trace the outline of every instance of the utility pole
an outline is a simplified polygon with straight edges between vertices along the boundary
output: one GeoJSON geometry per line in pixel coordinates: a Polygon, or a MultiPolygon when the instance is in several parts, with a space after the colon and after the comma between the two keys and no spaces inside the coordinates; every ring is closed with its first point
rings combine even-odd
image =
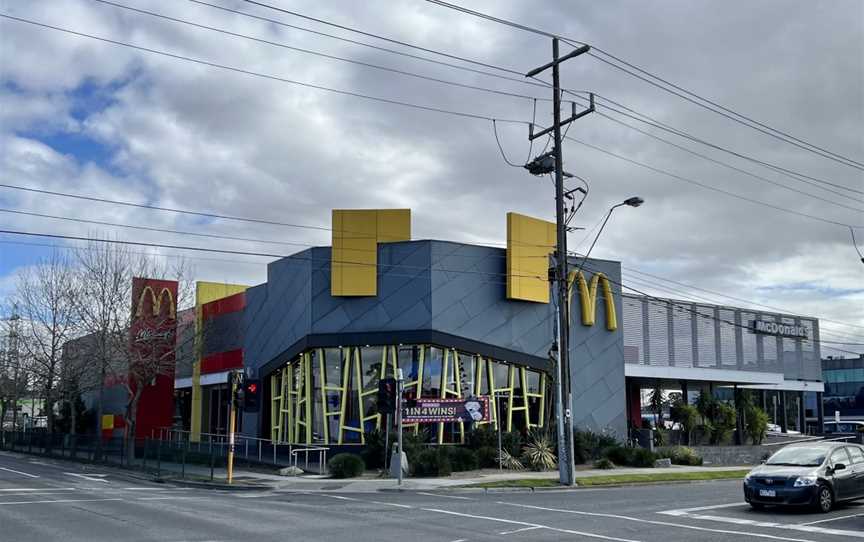
{"type": "Polygon", "coordinates": [[[532,78],[550,68],[552,69],[553,109],[553,126],[534,134],[534,126],[529,124],[529,139],[532,140],[552,132],[554,136],[553,152],[554,161],[557,240],[554,277],[556,288],[559,321],[558,332],[560,339],[558,346],[558,361],[561,368],[562,380],[560,388],[565,411],[556,413],[559,417],[563,417],[564,441],[564,449],[559,449],[559,469],[561,482],[565,485],[575,485],[574,477],[572,403],[569,356],[569,315],[567,277],[568,273],[566,211],[564,192],[564,176],[561,127],[594,111],[594,97],[591,93],[589,108],[577,113],[573,103],[571,115],[567,120],[561,121],[561,96],[559,66],[562,62],[588,52],[591,46],[584,45],[559,58],[559,41],[557,37],[552,39],[553,61],[527,72],[526,77],[532,78]]]}

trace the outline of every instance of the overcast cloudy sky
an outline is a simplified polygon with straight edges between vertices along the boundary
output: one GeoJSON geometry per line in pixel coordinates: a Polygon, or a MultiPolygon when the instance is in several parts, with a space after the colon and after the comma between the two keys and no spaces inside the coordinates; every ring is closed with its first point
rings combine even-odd
{"type": "MultiPolygon", "coordinates": [[[[0,18],[0,179],[6,184],[328,228],[330,208],[411,207],[415,237],[503,244],[507,210],[554,219],[552,184],[503,163],[489,122],[344,96],[135,50],[0,18]]],[[[472,1],[470,7],[587,42],[714,101],[841,155],[864,162],[864,4],[858,0],[520,2],[472,1]]],[[[847,228],[744,201],[642,168],[571,141],[564,146],[566,169],[589,180],[591,193],[573,224],[592,229],[612,205],[634,194],[646,199],[644,207],[618,209],[591,255],[623,261],[627,282],[642,290],[671,297],[698,296],[734,306],[747,304],[636,273],[642,271],[730,296],[823,318],[823,339],[864,344],[864,271],[847,228]]],[[[714,143],[853,190],[822,185],[832,192],[662,132],[656,134],[784,186],[778,186],[691,155],[595,114],[572,124],[568,135],[607,150],[735,194],[838,223],[864,226],[864,173],[760,134],[629,76],[587,55],[566,62],[561,81],[568,89],[589,90],[714,143]]],[[[503,119],[531,120],[534,100],[457,87],[330,59],[137,13],[93,0],[0,0],[3,14],[245,70],[389,99],[503,119]]],[[[273,5],[406,42],[522,72],[550,60],[551,40],[416,0],[307,2],[266,0],[273,5]]],[[[275,241],[267,244],[191,237],[0,213],[0,228],[287,254],[311,244],[330,244],[328,231],[233,222],[0,189],[1,209],[275,241]]],[[[546,99],[552,94],[546,89],[413,59],[187,1],[116,0],[120,4],[295,47],[470,85],[546,99]]],[[[251,283],[263,282],[267,258],[187,253],[198,279],[251,283]]],[[[421,52],[235,0],[207,0],[212,3],[300,27],[512,77],[517,76],[421,52]]],[[[35,262],[62,241],[0,234],[0,293],[9,291],[16,270],[35,262]]],[[[525,125],[499,124],[501,142],[510,161],[524,162],[529,150],[525,125]]],[[[545,126],[552,120],[549,102],[538,101],[536,123],[545,126]]],[[[584,251],[591,240],[578,230],[570,238],[571,248],[584,251]]],[[[608,115],[635,125],[633,120],[602,109],[608,115]]],[[[864,251],[864,229],[857,229],[859,244],[864,251]]],[[[860,344],[841,348],[864,352],[860,344]]]]}

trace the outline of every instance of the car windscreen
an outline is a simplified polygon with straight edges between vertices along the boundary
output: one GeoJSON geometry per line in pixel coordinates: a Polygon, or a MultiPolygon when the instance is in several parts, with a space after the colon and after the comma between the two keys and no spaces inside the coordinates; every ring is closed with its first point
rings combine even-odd
{"type": "Polygon", "coordinates": [[[779,451],[769,458],[766,464],[771,465],[806,466],[819,466],[824,462],[828,449],[821,447],[805,447],[789,446],[779,451]]]}

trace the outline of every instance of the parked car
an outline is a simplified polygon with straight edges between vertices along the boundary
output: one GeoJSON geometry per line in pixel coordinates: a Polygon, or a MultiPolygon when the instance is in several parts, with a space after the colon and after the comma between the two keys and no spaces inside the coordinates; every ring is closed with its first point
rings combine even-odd
{"type": "Polygon", "coordinates": [[[829,512],[837,502],[864,499],[864,446],[839,442],[809,442],[787,446],[772,455],[767,461],[753,469],[745,477],[743,487],[745,500],[755,509],[761,509],[766,505],[811,506],[822,512],[829,512]]]}
{"type": "Polygon", "coordinates": [[[864,431],[864,421],[843,421],[839,422],[833,421],[831,422],[824,422],[824,428],[825,434],[833,436],[837,435],[841,436],[845,435],[854,436],[864,431]]]}

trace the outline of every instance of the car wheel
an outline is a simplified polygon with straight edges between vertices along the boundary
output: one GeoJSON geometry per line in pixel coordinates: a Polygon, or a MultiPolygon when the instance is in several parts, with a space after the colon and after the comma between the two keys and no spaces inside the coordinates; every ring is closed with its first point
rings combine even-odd
{"type": "Polygon", "coordinates": [[[751,502],[748,504],[755,510],[763,510],[764,508],[764,504],[751,502]]]}
{"type": "Polygon", "coordinates": [[[816,506],[819,511],[823,513],[827,513],[830,512],[834,504],[834,498],[831,490],[826,484],[820,484],[817,492],[816,501],[816,506]]]}

